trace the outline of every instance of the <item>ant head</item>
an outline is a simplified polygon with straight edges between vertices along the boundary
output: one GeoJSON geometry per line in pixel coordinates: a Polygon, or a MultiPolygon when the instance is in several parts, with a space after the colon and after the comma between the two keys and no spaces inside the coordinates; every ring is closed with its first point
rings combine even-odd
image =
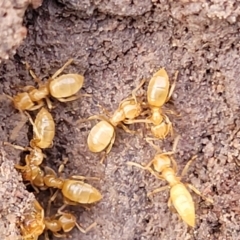
{"type": "Polygon", "coordinates": [[[138,102],[137,104],[133,99],[127,99],[126,101],[122,102],[122,103],[119,108],[123,110],[125,118],[129,119],[133,119],[140,115],[142,108],[141,110],[141,106],[138,102]]]}
{"type": "Polygon", "coordinates": [[[28,93],[24,92],[25,93],[20,93],[16,95],[16,96],[12,98],[15,108],[21,110],[19,111],[26,109],[31,108],[34,104],[30,98],[28,93]]]}
{"type": "Polygon", "coordinates": [[[31,153],[25,158],[29,158],[25,160],[27,161],[28,159],[28,162],[33,164],[34,165],[38,166],[41,165],[41,164],[43,160],[44,156],[40,148],[35,147],[34,146],[33,151],[29,152],[31,153]]]}
{"type": "Polygon", "coordinates": [[[160,173],[164,170],[164,169],[172,167],[171,166],[171,160],[169,156],[170,155],[167,155],[162,153],[160,154],[155,155],[153,163],[154,170],[160,173]]]}
{"type": "Polygon", "coordinates": [[[31,168],[27,166],[26,168],[25,168],[21,171],[23,180],[26,181],[31,181],[32,179],[32,173],[31,168]]]}
{"type": "Polygon", "coordinates": [[[65,213],[59,218],[59,222],[61,223],[62,228],[64,232],[68,232],[72,230],[75,226],[76,222],[76,217],[73,215],[69,213],[65,213]]]}

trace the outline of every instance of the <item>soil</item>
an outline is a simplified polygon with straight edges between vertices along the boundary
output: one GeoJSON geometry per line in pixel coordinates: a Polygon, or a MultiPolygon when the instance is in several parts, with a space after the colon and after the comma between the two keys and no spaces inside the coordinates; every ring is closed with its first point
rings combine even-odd
{"type": "MultiPolygon", "coordinates": [[[[119,1],[115,0],[107,1],[63,1],[43,1],[42,6],[36,9],[28,8],[24,16],[24,25],[29,32],[14,56],[0,65],[0,92],[12,96],[19,92],[25,85],[33,85],[33,81],[23,63],[27,61],[40,79],[47,79],[71,57],[75,60],[64,72],[79,73],[84,75],[85,79],[84,85],[80,92],[92,94],[92,97],[83,97],[75,101],[64,103],[53,100],[55,108],[51,112],[56,122],[56,134],[52,148],[44,151],[48,159],[43,163],[57,170],[65,157],[69,159],[64,170],[64,176],[77,175],[100,177],[101,181],[88,181],[102,192],[103,200],[90,207],[89,211],[80,207],[72,207],[67,209],[75,214],[82,226],[86,227],[95,221],[98,225],[85,235],[76,229],[71,232],[72,239],[95,240],[103,239],[140,240],[167,240],[240,239],[240,199],[239,151],[240,123],[238,117],[240,106],[239,83],[240,67],[239,52],[240,28],[239,23],[240,3],[236,1],[213,0],[209,1],[149,1],[119,1]],[[196,194],[192,193],[196,208],[197,225],[194,229],[188,228],[174,211],[169,210],[167,203],[169,196],[169,190],[147,197],[147,193],[167,183],[155,178],[149,172],[127,165],[126,162],[148,163],[156,152],[139,134],[129,134],[118,128],[115,143],[104,164],[100,164],[100,155],[89,152],[86,142],[89,131],[96,122],[76,123],[80,120],[101,112],[97,104],[104,106],[108,111],[113,112],[121,100],[127,97],[143,78],[148,80],[160,67],[165,67],[172,81],[174,74],[178,69],[179,74],[171,101],[166,104],[167,108],[179,112],[181,116],[169,115],[174,127],[175,135],[157,143],[163,150],[170,151],[176,134],[181,135],[175,157],[181,171],[192,156],[198,155],[183,180],[192,184],[204,194],[214,199],[214,204],[209,204],[196,194]]],[[[2,132],[0,140],[7,141],[27,147],[32,136],[32,127],[27,121],[17,134],[13,130],[21,120],[21,115],[13,106],[10,100],[2,95],[0,103],[1,110],[0,121],[2,132]]],[[[22,152],[8,147],[5,160],[11,166],[24,158],[22,152]]],[[[142,131],[144,136],[152,136],[143,124],[135,124],[130,129],[142,131]]],[[[50,194],[47,190],[35,196],[44,205],[50,194]]],[[[61,204],[61,199],[53,205],[53,213],[61,204]]],[[[10,198],[0,201],[15,201],[16,197],[13,193],[10,198]]],[[[141,93],[146,94],[147,83],[141,93]]],[[[12,179],[8,179],[9,184],[13,184],[12,179]]],[[[38,112],[32,112],[33,118],[38,112]]],[[[12,177],[17,178],[14,172],[12,177]]],[[[22,209],[17,209],[22,214],[22,209]]],[[[24,192],[22,188],[18,190],[24,192]]]]}

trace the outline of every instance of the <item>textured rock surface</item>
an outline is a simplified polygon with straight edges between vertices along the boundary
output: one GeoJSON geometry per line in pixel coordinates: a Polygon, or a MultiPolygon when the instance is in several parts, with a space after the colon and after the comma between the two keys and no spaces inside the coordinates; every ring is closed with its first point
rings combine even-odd
{"type": "Polygon", "coordinates": [[[23,220],[23,216],[25,211],[32,207],[32,203],[34,196],[26,190],[22,182],[22,178],[18,172],[14,168],[14,161],[11,159],[6,157],[6,153],[1,146],[0,153],[0,210],[1,214],[0,215],[0,226],[2,239],[11,240],[16,240],[20,236],[18,228],[16,227],[16,223],[23,220]]]}
{"type": "Polygon", "coordinates": [[[27,31],[26,27],[22,26],[23,18],[24,13],[28,5],[28,1],[19,0],[17,1],[1,1],[0,4],[0,30],[1,34],[0,47],[0,61],[3,59],[8,59],[10,54],[11,55],[15,54],[17,48],[25,37],[26,37],[27,31]]]}

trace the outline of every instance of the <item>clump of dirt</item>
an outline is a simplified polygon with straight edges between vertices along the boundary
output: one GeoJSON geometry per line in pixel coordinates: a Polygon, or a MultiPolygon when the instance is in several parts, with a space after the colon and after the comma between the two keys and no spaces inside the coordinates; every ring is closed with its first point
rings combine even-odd
{"type": "Polygon", "coordinates": [[[24,218],[24,214],[27,210],[32,208],[32,203],[35,198],[33,194],[28,192],[22,182],[22,178],[20,174],[16,170],[14,167],[14,162],[12,159],[8,158],[2,146],[1,145],[0,152],[0,180],[1,178],[0,185],[0,220],[1,238],[5,240],[13,240],[20,239],[21,236],[18,228],[17,223],[21,223],[24,218]]]}
{"type": "MultiPolygon", "coordinates": [[[[34,83],[22,62],[27,61],[40,79],[46,80],[70,58],[74,58],[74,63],[64,70],[65,73],[79,73],[85,75],[85,82],[81,92],[92,94],[92,98],[83,97],[73,102],[63,103],[53,100],[54,108],[51,112],[56,123],[56,134],[52,148],[44,151],[48,158],[44,164],[57,169],[66,156],[69,160],[64,171],[65,177],[72,175],[79,175],[101,177],[100,181],[90,183],[104,194],[102,201],[86,211],[75,207],[71,208],[81,224],[86,227],[96,220],[97,226],[88,233],[83,234],[76,230],[72,232],[73,239],[119,239],[124,240],[155,239],[192,239],[240,239],[239,198],[239,133],[240,126],[239,115],[239,31],[240,3],[222,0],[202,1],[115,1],[50,1],[44,1],[40,8],[27,10],[24,23],[29,33],[14,58],[0,65],[0,93],[4,93],[12,96],[21,90],[20,86],[33,85],[34,83]],[[203,201],[201,197],[191,192],[195,201],[197,226],[191,230],[167,206],[169,195],[168,190],[147,198],[147,193],[166,183],[155,178],[146,171],[125,165],[129,161],[146,164],[154,157],[155,151],[141,136],[127,133],[117,128],[115,143],[103,167],[99,162],[101,156],[89,152],[86,142],[89,131],[95,122],[75,123],[80,119],[85,119],[94,114],[100,113],[97,103],[103,106],[112,113],[123,98],[127,97],[143,78],[148,79],[161,67],[165,67],[172,81],[175,72],[179,69],[179,75],[171,101],[166,104],[167,108],[177,111],[181,116],[170,115],[175,132],[181,136],[176,152],[174,156],[181,170],[194,154],[197,158],[182,181],[191,183],[206,195],[214,199],[213,205],[203,201]]],[[[12,102],[3,97],[1,104],[0,125],[2,129],[1,141],[10,141],[12,130],[21,118],[19,112],[13,109],[12,102]]],[[[27,147],[33,134],[26,123],[15,138],[15,143],[27,147]]],[[[158,143],[163,150],[170,151],[176,135],[158,143]]],[[[142,130],[144,136],[152,136],[143,124],[138,124],[129,127],[136,130],[142,130]]],[[[6,153],[13,155],[13,159],[19,159],[19,151],[11,150],[6,153]]],[[[54,207],[61,207],[62,201],[56,202],[54,207]]],[[[49,198],[49,192],[43,192],[45,198],[49,198]]],[[[147,82],[142,93],[146,94],[147,82]]]]}
{"type": "Polygon", "coordinates": [[[63,3],[66,7],[68,9],[75,11],[81,11],[85,12],[90,15],[96,10],[103,13],[116,15],[121,16],[140,16],[150,11],[152,6],[152,4],[150,0],[137,1],[133,2],[128,0],[118,1],[119,0],[101,1],[91,1],[87,0],[83,1],[75,0],[71,1],[65,0],[59,0],[59,2],[63,3]]]}
{"type": "Polygon", "coordinates": [[[27,34],[27,28],[23,24],[23,18],[26,10],[30,3],[33,8],[36,8],[40,6],[42,2],[41,0],[16,0],[18,1],[12,0],[7,1],[1,1],[0,6],[0,31],[2,36],[0,42],[0,64],[3,59],[7,59],[15,54],[17,49],[27,34]]]}
{"type": "Polygon", "coordinates": [[[1,63],[1,59],[8,59],[11,55],[15,54],[17,48],[25,37],[26,37],[27,31],[26,27],[22,26],[23,16],[28,5],[28,0],[24,1],[21,0],[17,1],[2,1],[0,4],[0,29],[2,36],[0,44],[0,61],[1,63]]]}

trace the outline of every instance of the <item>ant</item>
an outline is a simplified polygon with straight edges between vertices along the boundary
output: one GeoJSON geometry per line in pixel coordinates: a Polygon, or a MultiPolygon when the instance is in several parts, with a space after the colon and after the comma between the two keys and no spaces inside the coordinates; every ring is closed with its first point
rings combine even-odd
{"type": "Polygon", "coordinates": [[[196,189],[193,185],[184,183],[181,180],[186,173],[191,163],[195,160],[197,156],[193,156],[189,161],[184,168],[180,177],[177,176],[177,164],[175,160],[170,156],[175,153],[177,145],[179,140],[179,135],[174,142],[172,151],[168,152],[163,152],[155,145],[149,140],[151,139],[146,139],[148,143],[154,147],[157,151],[157,153],[153,159],[145,166],[133,162],[129,162],[126,164],[138,167],[142,169],[147,170],[152,174],[159,179],[166,180],[170,186],[166,186],[156,189],[147,195],[149,196],[154,193],[160,192],[170,187],[170,197],[168,203],[169,208],[173,203],[173,205],[184,222],[186,222],[190,227],[195,227],[195,208],[193,200],[191,195],[186,187],[190,188],[192,190],[206,200],[213,203],[213,200],[205,197],[201,195],[200,191],[196,189]]]}

